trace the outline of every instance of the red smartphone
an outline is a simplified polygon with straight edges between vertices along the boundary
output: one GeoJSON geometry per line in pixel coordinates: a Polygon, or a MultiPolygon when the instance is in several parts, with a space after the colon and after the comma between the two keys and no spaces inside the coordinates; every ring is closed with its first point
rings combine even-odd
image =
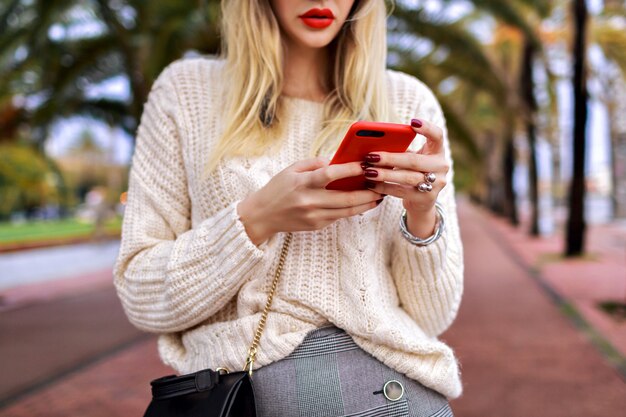
{"type": "MultiPolygon", "coordinates": [[[[413,140],[416,134],[410,125],[406,125],[390,123],[358,121],[352,124],[341,143],[330,163],[335,164],[364,161],[366,155],[374,151],[397,152],[405,152],[413,140]]],[[[366,179],[363,174],[355,177],[345,178],[331,182],[325,188],[329,190],[335,190],[350,191],[366,189],[365,184],[366,179]]]]}

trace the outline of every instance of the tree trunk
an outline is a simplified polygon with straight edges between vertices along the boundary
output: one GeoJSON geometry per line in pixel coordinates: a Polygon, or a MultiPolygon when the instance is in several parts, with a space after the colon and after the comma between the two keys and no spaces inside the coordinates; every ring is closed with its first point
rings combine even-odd
{"type": "MultiPolygon", "coordinates": [[[[564,187],[561,175],[561,149],[558,142],[551,144],[551,158],[552,174],[551,185],[553,202],[554,206],[560,206],[564,204],[563,191],[564,187]]],[[[557,139],[552,140],[560,140],[560,135],[557,139]]]]}
{"type": "Polygon", "coordinates": [[[499,171],[496,173],[491,167],[497,164],[501,157],[499,153],[495,138],[493,132],[487,132],[485,138],[485,146],[484,146],[487,165],[485,170],[486,198],[485,205],[494,213],[500,216],[505,216],[505,211],[503,205],[504,198],[503,193],[504,188],[503,183],[497,176],[499,171]]]}
{"type": "Polygon", "coordinates": [[[623,118],[623,115],[626,110],[626,83],[620,73],[618,76],[611,79],[607,89],[607,99],[606,103],[609,116],[609,127],[611,139],[611,153],[610,151],[612,190],[611,197],[613,218],[620,219],[626,218],[626,122],[623,118]]]}
{"type": "Polygon", "coordinates": [[[535,53],[535,47],[530,39],[526,37],[524,43],[524,47],[521,76],[520,81],[520,88],[525,107],[525,121],[528,143],[528,153],[529,195],[531,204],[530,233],[533,236],[539,236],[539,212],[538,189],[538,177],[536,155],[536,126],[535,121],[537,106],[534,90],[533,71],[533,64],[535,53]]]}
{"type": "Polygon", "coordinates": [[[586,229],[584,208],[585,194],[585,155],[586,151],[585,134],[587,119],[587,107],[588,93],[586,83],[586,43],[588,15],[586,0],[577,0],[573,1],[574,12],[575,32],[573,52],[574,68],[573,88],[574,98],[573,158],[573,174],[571,182],[569,197],[569,217],[567,222],[565,255],[569,257],[581,255],[584,251],[585,243],[585,233],[586,229]]]}
{"type": "Polygon", "coordinates": [[[515,161],[514,136],[514,127],[512,117],[506,122],[505,131],[503,161],[504,185],[504,199],[503,203],[505,211],[505,214],[511,224],[515,226],[519,225],[519,220],[518,216],[515,191],[513,184],[515,161]]]}
{"type": "Polygon", "coordinates": [[[626,133],[616,133],[612,138],[612,150],[611,154],[613,194],[613,217],[617,219],[626,219],[626,133]]]}

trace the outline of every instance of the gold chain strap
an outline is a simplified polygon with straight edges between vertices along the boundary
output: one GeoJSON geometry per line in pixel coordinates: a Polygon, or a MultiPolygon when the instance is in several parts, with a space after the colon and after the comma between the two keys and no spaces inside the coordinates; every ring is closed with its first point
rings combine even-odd
{"type": "Polygon", "coordinates": [[[255,361],[259,343],[264,329],[269,311],[272,304],[277,285],[285,263],[288,250],[293,235],[290,232],[286,237],[282,247],[278,265],[272,283],[264,309],[262,313],[261,318],[257,326],[254,338],[248,352],[245,365],[243,370],[248,372],[250,376],[252,376],[253,370],[253,366],[255,361]]]}

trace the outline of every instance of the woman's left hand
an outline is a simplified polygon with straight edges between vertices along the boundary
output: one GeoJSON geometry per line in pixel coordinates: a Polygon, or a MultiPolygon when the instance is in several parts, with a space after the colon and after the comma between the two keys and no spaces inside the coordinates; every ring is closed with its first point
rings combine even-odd
{"type": "MultiPolygon", "coordinates": [[[[402,199],[404,207],[407,211],[407,225],[411,233],[417,237],[426,238],[433,234],[436,221],[436,213],[435,204],[438,194],[446,186],[446,177],[450,167],[445,155],[442,129],[427,121],[412,119],[411,124],[415,132],[426,137],[426,143],[419,151],[400,153],[376,152],[368,154],[363,166],[365,175],[369,181],[370,189],[378,193],[394,196],[402,199]],[[429,191],[421,191],[417,188],[423,183],[428,184],[433,188],[429,191]],[[430,182],[433,178],[426,178],[429,173],[434,174],[434,182],[430,182]]],[[[421,185],[422,189],[429,189],[429,186],[421,185]]]]}

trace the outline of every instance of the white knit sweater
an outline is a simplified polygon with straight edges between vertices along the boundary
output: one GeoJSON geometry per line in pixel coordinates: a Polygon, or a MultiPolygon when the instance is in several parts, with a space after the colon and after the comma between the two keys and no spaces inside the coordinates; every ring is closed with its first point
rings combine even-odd
{"type": "MultiPolygon", "coordinates": [[[[120,252],[114,270],[115,286],[130,321],[140,329],[161,334],[158,346],[162,360],[183,374],[209,367],[241,369],[271,283],[284,237],[281,233],[258,248],[250,241],[235,211],[238,202],[267,183],[274,175],[297,160],[309,158],[309,141],[316,136],[324,111],[321,103],[285,97],[284,134],[279,151],[259,157],[235,158],[223,163],[207,179],[202,179],[203,168],[222,129],[223,62],[199,58],[172,63],[155,82],[141,119],[132,165],[120,252]]],[[[398,223],[402,207],[401,200],[388,196],[380,206],[362,215],[343,219],[319,231],[295,233],[260,347],[256,368],[286,357],[312,329],[332,323],[348,332],[359,346],[390,367],[453,399],[462,393],[458,364],[451,349],[436,338],[454,321],[463,290],[463,262],[451,174],[448,184],[438,197],[445,209],[446,231],[437,242],[425,247],[412,246],[399,232],[398,223]]],[[[446,129],[441,109],[429,88],[414,78],[398,72],[387,71],[388,95],[399,117],[407,124],[412,117],[424,118],[446,129]]],[[[411,147],[420,147],[424,140],[420,136],[411,147]]]]}

